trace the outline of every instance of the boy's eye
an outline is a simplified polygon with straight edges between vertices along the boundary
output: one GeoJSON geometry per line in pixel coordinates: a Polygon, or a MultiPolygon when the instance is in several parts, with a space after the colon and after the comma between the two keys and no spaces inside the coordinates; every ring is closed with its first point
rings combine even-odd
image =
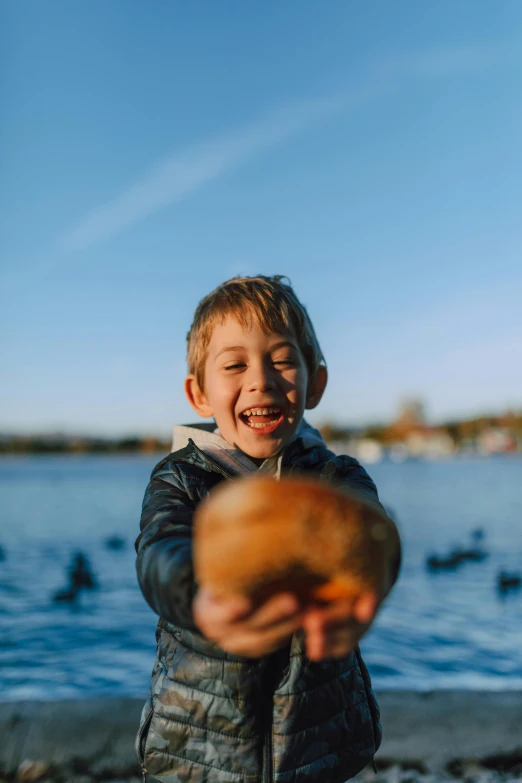
{"type": "Polygon", "coordinates": [[[244,364],[242,363],[233,363],[235,364],[228,365],[224,367],[225,371],[227,371],[237,369],[244,367],[244,364]]]}
{"type": "MultiPolygon", "coordinates": [[[[289,357],[289,358],[274,359],[273,362],[274,366],[284,367],[288,367],[295,366],[296,362],[293,358],[289,357]]],[[[245,362],[235,362],[224,367],[225,372],[243,369],[246,365],[245,362]]]]}

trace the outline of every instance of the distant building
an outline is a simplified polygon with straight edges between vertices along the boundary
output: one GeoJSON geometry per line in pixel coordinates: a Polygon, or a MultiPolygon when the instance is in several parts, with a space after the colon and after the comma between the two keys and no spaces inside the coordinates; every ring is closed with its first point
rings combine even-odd
{"type": "Polygon", "coordinates": [[[509,452],[517,450],[517,439],[514,433],[506,427],[488,427],[481,432],[478,438],[478,450],[483,454],[497,454],[509,452]]]}
{"type": "Polygon", "coordinates": [[[425,406],[422,400],[414,398],[402,400],[399,406],[399,414],[393,426],[400,429],[409,430],[424,428],[426,424],[425,406]]]}

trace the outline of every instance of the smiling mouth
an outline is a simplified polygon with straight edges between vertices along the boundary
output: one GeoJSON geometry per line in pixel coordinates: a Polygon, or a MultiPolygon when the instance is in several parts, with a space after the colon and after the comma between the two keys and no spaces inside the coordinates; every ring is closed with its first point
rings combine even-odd
{"type": "Polygon", "coordinates": [[[273,430],[282,420],[283,416],[282,409],[276,406],[254,408],[248,409],[239,414],[241,421],[246,424],[249,428],[257,430],[273,430]]]}

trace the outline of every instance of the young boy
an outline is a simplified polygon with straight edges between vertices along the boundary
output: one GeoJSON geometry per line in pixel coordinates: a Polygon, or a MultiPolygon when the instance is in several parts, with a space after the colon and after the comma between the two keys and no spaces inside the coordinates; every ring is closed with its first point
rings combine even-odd
{"type": "Polygon", "coordinates": [[[160,617],[157,629],[157,652],[149,696],[143,711],[135,747],[145,779],[176,783],[342,783],[371,762],[381,740],[379,711],[357,643],[372,621],[383,596],[365,594],[354,602],[338,601],[328,606],[301,606],[293,594],[277,594],[260,607],[251,607],[246,599],[219,601],[194,582],[192,554],[192,518],[197,505],[217,484],[258,470],[278,478],[285,473],[309,473],[365,495],[370,502],[379,503],[374,483],[355,459],[330,453],[318,432],[303,422],[304,411],[318,405],[326,385],[327,370],[311,321],[284,277],[260,277],[231,279],[200,302],[188,337],[188,369],[185,391],[192,408],[202,417],[214,417],[215,423],[175,428],[173,452],[155,467],[144,498],[140,535],[136,541],[138,579],[146,600],[160,617]]]}

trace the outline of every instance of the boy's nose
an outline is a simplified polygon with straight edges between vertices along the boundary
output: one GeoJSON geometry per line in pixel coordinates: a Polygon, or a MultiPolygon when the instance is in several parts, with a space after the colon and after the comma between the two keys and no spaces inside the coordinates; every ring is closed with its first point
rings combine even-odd
{"type": "Polygon", "coordinates": [[[268,368],[262,367],[258,367],[256,368],[252,368],[250,375],[247,381],[247,388],[252,391],[266,391],[274,388],[275,383],[274,382],[273,375],[268,368]]]}

